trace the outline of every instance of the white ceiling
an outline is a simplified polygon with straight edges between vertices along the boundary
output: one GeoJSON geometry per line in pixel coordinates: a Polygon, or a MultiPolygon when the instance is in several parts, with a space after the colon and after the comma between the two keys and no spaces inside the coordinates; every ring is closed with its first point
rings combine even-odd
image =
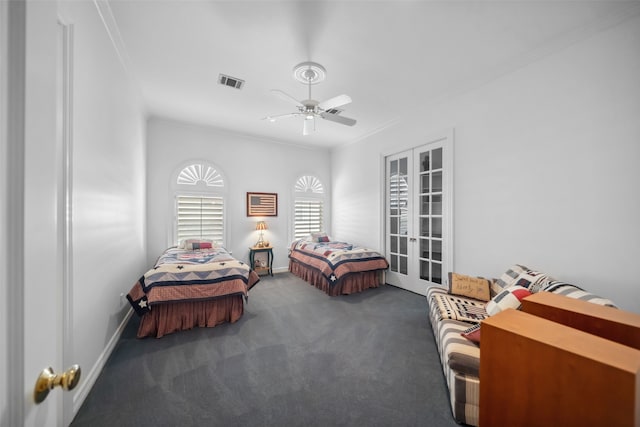
{"type": "Polygon", "coordinates": [[[397,122],[400,118],[452,95],[478,86],[637,13],[639,2],[597,1],[481,1],[219,1],[173,0],[167,1],[97,0],[125,63],[139,85],[150,116],[159,116],[209,125],[235,132],[283,142],[328,147],[359,140],[397,122]],[[307,87],[292,78],[292,68],[302,61],[316,61],[327,69],[327,80],[312,87],[313,98],[321,101],[343,93],[350,95],[353,101],[341,114],[358,120],[353,128],[319,119],[315,134],[302,136],[302,117],[295,117],[273,123],[262,119],[266,116],[293,112],[296,108],[270,93],[270,89],[280,89],[298,99],[307,99],[307,87]],[[220,72],[246,81],[243,89],[237,90],[217,84],[220,72]]]}

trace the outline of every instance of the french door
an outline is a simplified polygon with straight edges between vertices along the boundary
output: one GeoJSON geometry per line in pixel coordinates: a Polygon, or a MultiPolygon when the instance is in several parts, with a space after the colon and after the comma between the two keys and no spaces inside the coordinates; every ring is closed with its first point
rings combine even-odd
{"type": "Polygon", "coordinates": [[[428,285],[443,284],[446,273],[452,269],[452,202],[450,137],[445,137],[415,148],[387,156],[385,163],[385,183],[386,255],[390,265],[386,282],[425,296],[428,285]]]}

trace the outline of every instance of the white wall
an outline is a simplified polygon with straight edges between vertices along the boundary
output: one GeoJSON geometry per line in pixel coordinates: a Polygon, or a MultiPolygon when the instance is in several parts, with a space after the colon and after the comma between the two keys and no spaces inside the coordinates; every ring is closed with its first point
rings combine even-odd
{"type": "Polygon", "coordinates": [[[398,145],[418,145],[428,137],[448,128],[455,128],[454,173],[454,269],[462,273],[495,277],[515,263],[522,263],[612,299],[623,308],[640,313],[640,295],[636,265],[640,254],[640,92],[640,18],[636,17],[566,48],[474,90],[418,112],[393,128],[358,143],[332,151],[333,188],[333,233],[338,237],[379,246],[383,224],[380,212],[380,154],[398,145]]]}
{"type": "Polygon", "coordinates": [[[73,58],[72,189],[72,260],[73,362],[80,364],[83,370],[83,379],[77,392],[76,409],[88,392],[108,355],[111,342],[130,308],[127,302],[120,298],[121,293],[127,293],[135,281],[145,270],[146,249],[145,226],[145,123],[137,87],[120,60],[94,3],[70,1],[59,3],[60,15],[65,23],[73,24],[74,38],[73,58]]]}
{"type": "MultiPolygon", "coordinates": [[[[287,250],[291,241],[290,224],[292,213],[292,202],[293,186],[298,177],[309,174],[317,176],[323,183],[326,191],[330,194],[330,156],[328,150],[308,148],[269,141],[222,131],[212,128],[158,118],[148,120],[147,135],[147,208],[148,264],[150,268],[162,251],[173,243],[174,196],[171,189],[171,176],[188,161],[204,161],[218,166],[226,179],[226,227],[228,231],[226,246],[237,259],[248,261],[248,247],[254,244],[259,238],[254,224],[260,219],[265,219],[269,228],[265,233],[265,239],[271,242],[274,247],[274,270],[286,270],[288,266],[287,250]],[[247,192],[278,193],[278,217],[246,217],[246,196],[247,192]]],[[[327,200],[327,212],[332,208],[327,200]]]]}
{"type": "Polygon", "coordinates": [[[5,380],[0,388],[0,424],[8,423],[9,399],[9,387],[8,383],[9,361],[8,330],[7,326],[9,321],[8,282],[7,256],[10,248],[8,238],[9,222],[8,224],[9,212],[8,207],[9,203],[8,172],[9,168],[8,159],[8,133],[7,129],[8,117],[8,80],[7,75],[9,71],[8,62],[8,2],[0,2],[0,168],[3,172],[3,179],[0,185],[0,311],[0,321],[3,326],[0,330],[0,372],[4,373],[5,380]]]}

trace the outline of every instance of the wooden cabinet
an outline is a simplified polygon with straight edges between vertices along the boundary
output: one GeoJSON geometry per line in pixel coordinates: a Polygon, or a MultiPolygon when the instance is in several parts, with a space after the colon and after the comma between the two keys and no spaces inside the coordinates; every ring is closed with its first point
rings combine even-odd
{"type": "Polygon", "coordinates": [[[640,350],[640,315],[610,307],[603,306],[580,300],[548,292],[539,292],[526,298],[522,302],[522,311],[611,340],[640,350]]]}
{"type": "Polygon", "coordinates": [[[521,311],[509,309],[483,321],[480,366],[480,427],[500,426],[640,426],[640,350],[521,311]]]}

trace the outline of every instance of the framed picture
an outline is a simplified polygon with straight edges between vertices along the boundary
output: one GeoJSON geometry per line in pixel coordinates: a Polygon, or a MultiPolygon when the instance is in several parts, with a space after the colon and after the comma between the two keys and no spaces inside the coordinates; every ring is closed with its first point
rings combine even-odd
{"type": "Polygon", "coordinates": [[[277,197],[277,193],[263,193],[247,192],[247,216],[251,217],[254,216],[277,216],[278,208],[277,197]]]}

